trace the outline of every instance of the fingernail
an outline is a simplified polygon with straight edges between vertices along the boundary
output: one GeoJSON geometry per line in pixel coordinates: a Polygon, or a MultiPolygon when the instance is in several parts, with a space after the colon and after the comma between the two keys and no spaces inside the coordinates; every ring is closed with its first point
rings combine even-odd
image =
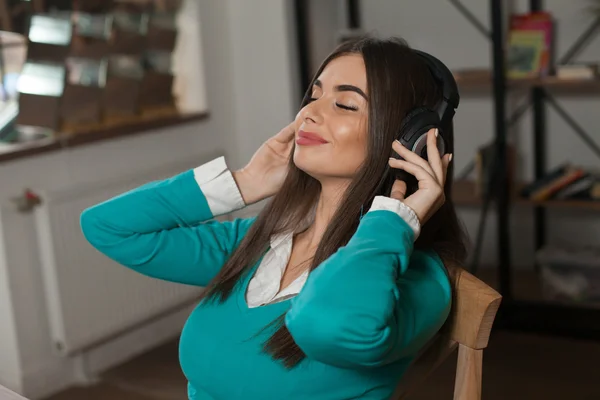
{"type": "Polygon", "coordinates": [[[435,136],[437,139],[438,135],[438,128],[436,128],[435,131],[435,136]]]}
{"type": "Polygon", "coordinates": [[[452,152],[449,156],[449,162],[452,160],[453,156],[452,152]]]}
{"type": "Polygon", "coordinates": [[[400,141],[396,139],[395,141],[398,145],[403,146],[401,142],[400,141]]]}

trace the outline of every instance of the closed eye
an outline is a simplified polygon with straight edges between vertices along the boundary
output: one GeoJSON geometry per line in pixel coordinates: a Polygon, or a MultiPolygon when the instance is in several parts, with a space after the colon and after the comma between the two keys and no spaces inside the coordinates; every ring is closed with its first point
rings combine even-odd
{"type": "Polygon", "coordinates": [[[353,111],[357,111],[358,109],[357,107],[353,106],[349,106],[338,103],[336,103],[336,106],[345,110],[353,111]]]}
{"type": "MultiPolygon", "coordinates": [[[[349,106],[339,103],[335,102],[336,106],[342,109],[350,111],[358,111],[358,107],[354,106],[349,106]]],[[[307,100],[307,104],[317,100],[317,98],[312,98],[312,97],[307,100]]]]}

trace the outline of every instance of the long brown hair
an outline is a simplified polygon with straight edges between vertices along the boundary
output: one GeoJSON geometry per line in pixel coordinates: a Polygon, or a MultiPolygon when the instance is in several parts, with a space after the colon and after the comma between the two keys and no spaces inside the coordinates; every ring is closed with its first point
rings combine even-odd
{"type": "MultiPolygon", "coordinates": [[[[394,179],[387,162],[392,152],[391,145],[397,134],[403,118],[413,108],[419,106],[433,107],[441,96],[440,90],[424,63],[403,40],[395,38],[383,39],[365,37],[341,44],[322,63],[305,94],[301,107],[307,104],[311,94],[312,84],[329,62],[338,57],[349,54],[361,54],[365,63],[369,96],[368,149],[366,159],[345,192],[342,200],[317,249],[310,266],[311,271],[349,241],[357,229],[362,210],[368,210],[376,195],[389,195],[394,179]]],[[[203,294],[203,299],[214,301],[224,301],[231,295],[237,285],[255,265],[268,249],[271,235],[292,231],[299,226],[317,203],[320,195],[320,183],[297,167],[290,156],[288,174],[280,190],[261,211],[244,238],[203,294]]],[[[452,177],[453,171],[451,162],[445,187],[446,202],[422,228],[421,233],[414,248],[433,249],[444,260],[462,261],[466,254],[462,231],[451,200],[452,177]]],[[[305,356],[288,331],[283,316],[274,321],[278,330],[264,343],[264,349],[273,359],[280,360],[289,368],[299,363],[305,356]]],[[[449,152],[453,152],[454,139],[451,126],[446,130],[449,152]]]]}

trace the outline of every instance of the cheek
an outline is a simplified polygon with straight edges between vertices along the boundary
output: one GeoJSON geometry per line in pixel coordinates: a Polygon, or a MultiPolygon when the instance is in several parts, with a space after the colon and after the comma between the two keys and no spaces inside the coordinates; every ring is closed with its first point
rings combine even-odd
{"type": "MultiPolygon", "coordinates": [[[[361,166],[367,154],[367,116],[361,116],[353,117],[334,115],[329,115],[320,127],[322,133],[328,137],[330,143],[322,147],[300,146],[295,146],[293,157],[296,166],[315,177],[323,176],[351,178],[361,166]]],[[[295,118],[295,128],[299,129],[303,122],[302,111],[295,118]]]]}
{"type": "Polygon", "coordinates": [[[347,123],[337,125],[334,135],[333,148],[335,153],[333,157],[340,158],[347,158],[346,162],[350,168],[358,168],[366,156],[367,150],[367,125],[365,120],[361,118],[354,121],[344,121],[347,123]]]}

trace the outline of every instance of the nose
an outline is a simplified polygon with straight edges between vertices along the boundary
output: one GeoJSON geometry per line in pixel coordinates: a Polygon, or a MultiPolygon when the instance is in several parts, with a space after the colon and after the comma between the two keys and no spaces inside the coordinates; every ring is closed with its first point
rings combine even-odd
{"type": "Polygon", "coordinates": [[[313,123],[318,124],[322,122],[323,118],[322,114],[319,108],[319,100],[314,100],[314,101],[306,105],[302,111],[301,115],[304,122],[309,123],[313,123]]]}

